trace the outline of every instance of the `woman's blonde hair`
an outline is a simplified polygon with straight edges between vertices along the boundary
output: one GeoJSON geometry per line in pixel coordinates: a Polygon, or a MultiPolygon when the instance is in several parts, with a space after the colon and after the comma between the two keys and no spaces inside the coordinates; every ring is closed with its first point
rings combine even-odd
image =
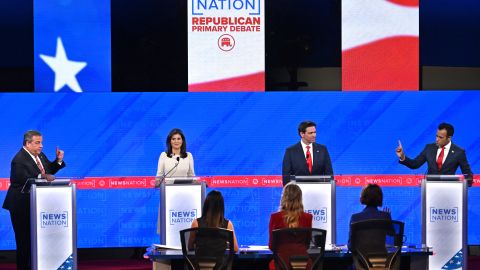
{"type": "Polygon", "coordinates": [[[298,185],[292,183],[288,183],[283,189],[282,196],[280,204],[280,211],[283,211],[285,213],[284,218],[285,223],[288,228],[295,228],[299,226],[299,221],[300,217],[304,210],[302,199],[302,192],[298,185]]]}

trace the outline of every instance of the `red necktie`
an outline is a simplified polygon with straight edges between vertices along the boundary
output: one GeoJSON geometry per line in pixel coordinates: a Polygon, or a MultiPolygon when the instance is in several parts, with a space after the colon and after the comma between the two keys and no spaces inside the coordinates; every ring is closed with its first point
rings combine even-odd
{"type": "Polygon", "coordinates": [[[444,151],[445,147],[442,147],[442,149],[437,159],[437,165],[439,172],[442,168],[443,159],[444,155],[444,151]]]}
{"type": "Polygon", "coordinates": [[[45,172],[44,168],[41,163],[38,157],[38,156],[35,157],[36,163],[41,172],[41,174],[45,174],[45,172]]]}
{"type": "Polygon", "coordinates": [[[309,148],[310,150],[310,146],[306,146],[307,151],[306,152],[306,160],[308,168],[310,173],[312,173],[312,158],[309,148]]]}

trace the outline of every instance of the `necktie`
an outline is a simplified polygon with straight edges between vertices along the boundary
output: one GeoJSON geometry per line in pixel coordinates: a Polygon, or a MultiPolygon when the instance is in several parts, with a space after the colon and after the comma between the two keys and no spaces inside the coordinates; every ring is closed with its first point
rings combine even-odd
{"type": "Polygon", "coordinates": [[[445,147],[442,147],[442,149],[437,159],[437,165],[439,172],[442,168],[443,159],[444,155],[444,151],[445,147]]]}
{"type": "Polygon", "coordinates": [[[35,157],[36,163],[41,172],[41,174],[45,174],[45,171],[43,166],[42,165],[38,156],[35,157]]]}
{"type": "Polygon", "coordinates": [[[312,157],[310,151],[310,146],[306,146],[307,151],[306,152],[306,160],[308,168],[310,173],[312,173],[312,157]]]}

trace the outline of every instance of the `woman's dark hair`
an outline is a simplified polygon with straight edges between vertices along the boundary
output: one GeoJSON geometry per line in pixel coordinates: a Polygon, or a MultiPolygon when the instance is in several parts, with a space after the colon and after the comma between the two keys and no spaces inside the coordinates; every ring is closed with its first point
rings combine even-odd
{"type": "Polygon", "coordinates": [[[383,202],[383,193],[380,187],[376,184],[368,184],[367,186],[362,189],[360,200],[361,204],[363,204],[367,206],[372,206],[377,207],[382,206],[383,202]]]}
{"type": "Polygon", "coordinates": [[[186,140],[182,130],[178,129],[179,128],[175,128],[171,130],[167,137],[166,142],[167,149],[166,153],[169,158],[173,157],[172,147],[171,144],[171,140],[174,135],[178,134],[181,136],[182,140],[182,144],[180,150],[180,156],[181,158],[185,158],[187,157],[186,144],[186,140]]]}
{"type": "Polygon", "coordinates": [[[222,194],[218,191],[214,190],[209,192],[205,200],[202,210],[202,217],[204,217],[208,227],[221,227],[224,219],[224,200],[222,194]]]}

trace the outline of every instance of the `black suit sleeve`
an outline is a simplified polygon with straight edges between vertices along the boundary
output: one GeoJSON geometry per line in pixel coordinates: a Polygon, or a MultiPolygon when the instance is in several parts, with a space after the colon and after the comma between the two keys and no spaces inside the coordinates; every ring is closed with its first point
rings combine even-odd
{"type": "Polygon", "coordinates": [[[326,147],[325,148],[325,158],[324,156],[325,164],[325,169],[324,174],[327,175],[334,175],[333,170],[333,169],[329,153],[326,147]]]}
{"type": "Polygon", "coordinates": [[[27,162],[19,160],[17,158],[12,161],[11,168],[11,174],[10,181],[11,179],[11,184],[18,187],[24,185],[28,178],[37,178],[38,175],[31,166],[27,162]]]}
{"type": "Polygon", "coordinates": [[[473,174],[472,172],[466,156],[466,152],[465,151],[461,151],[461,154],[459,155],[458,162],[460,166],[462,173],[468,181],[469,180],[473,180],[473,174]]]}
{"type": "Polygon", "coordinates": [[[290,182],[290,176],[292,173],[292,168],[291,155],[289,149],[286,149],[283,160],[282,169],[282,181],[284,186],[288,183],[290,182]]]}
{"type": "Polygon", "coordinates": [[[427,160],[426,155],[428,146],[426,146],[422,152],[414,159],[411,159],[405,156],[405,160],[403,161],[399,161],[399,163],[404,165],[411,169],[416,169],[422,166],[427,160]]]}
{"type": "Polygon", "coordinates": [[[65,162],[63,160],[61,166],[55,159],[53,162],[49,161],[45,154],[42,153],[42,155],[44,159],[48,165],[48,170],[46,167],[46,173],[49,174],[54,174],[58,172],[58,171],[66,166],[65,162]]]}

